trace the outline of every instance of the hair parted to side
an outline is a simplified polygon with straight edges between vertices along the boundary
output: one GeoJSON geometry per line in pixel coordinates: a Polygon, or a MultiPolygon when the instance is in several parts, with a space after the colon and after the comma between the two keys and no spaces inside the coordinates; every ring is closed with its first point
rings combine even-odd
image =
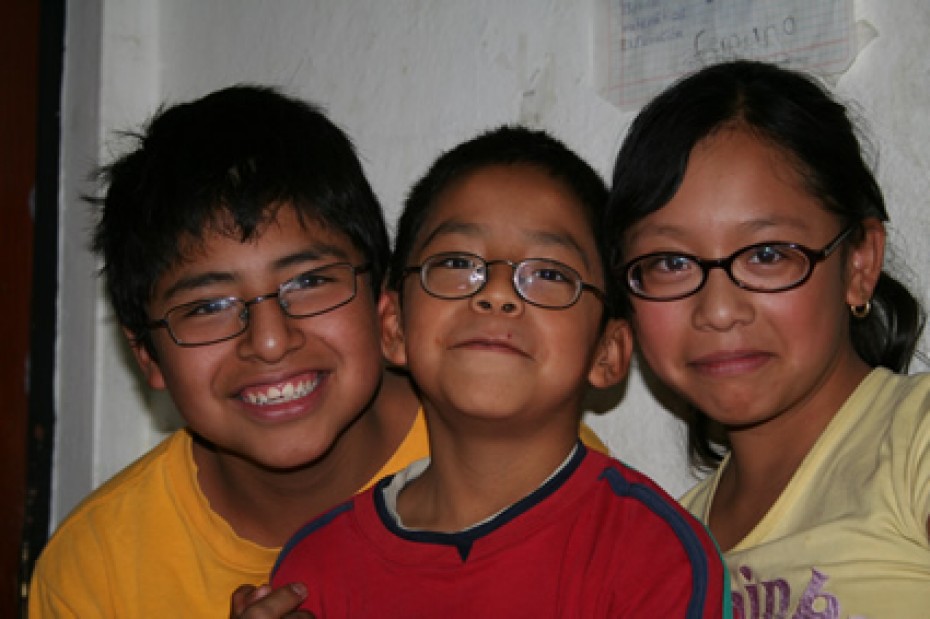
{"type": "Polygon", "coordinates": [[[100,210],[92,247],[101,257],[108,294],[119,322],[152,352],[146,308],[158,278],[173,266],[193,255],[207,233],[218,232],[245,242],[254,238],[282,206],[294,207],[301,221],[310,219],[346,235],[372,266],[371,287],[377,297],[389,254],[389,243],[381,207],[369,184],[349,138],[315,106],[264,86],[238,85],[222,89],[194,101],[160,109],[141,133],[125,133],[132,143],[131,150],[97,171],[103,194],[87,199],[100,210]]]}
{"type": "MultiPolygon", "coordinates": [[[[541,170],[567,187],[579,203],[594,235],[604,274],[608,308],[614,306],[622,289],[609,276],[606,245],[601,224],[608,189],[599,174],[579,156],[557,139],[545,132],[514,125],[506,125],[488,131],[443,153],[414,185],[409,193],[399,220],[395,245],[387,275],[387,287],[393,290],[400,290],[404,271],[422,231],[422,227],[443,193],[455,183],[484,168],[502,165],[527,165],[541,170]]],[[[529,212],[523,216],[532,221],[533,214],[529,212]]]]}
{"type": "MultiPolygon", "coordinates": [[[[631,125],[615,163],[611,193],[608,201],[606,227],[612,241],[611,263],[615,270],[627,260],[618,241],[633,224],[668,203],[681,185],[692,150],[700,142],[721,130],[735,128],[748,131],[784,152],[800,174],[810,195],[854,230],[849,242],[856,243],[862,236],[861,222],[868,217],[888,221],[883,195],[863,155],[863,149],[849,111],[809,75],[762,62],[739,60],[706,67],[672,85],[644,107],[631,125]]],[[[851,320],[850,333],[855,350],[869,366],[885,366],[898,372],[907,369],[925,320],[920,304],[901,283],[883,271],[874,292],[871,315],[861,320],[851,320]]],[[[709,439],[709,420],[698,410],[690,426],[692,461],[699,466],[714,466],[721,458],[709,439]]]]}

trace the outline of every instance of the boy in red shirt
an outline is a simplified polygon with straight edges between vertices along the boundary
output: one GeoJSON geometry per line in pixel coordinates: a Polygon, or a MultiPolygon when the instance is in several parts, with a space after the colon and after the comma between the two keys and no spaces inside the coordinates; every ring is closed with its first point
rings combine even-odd
{"type": "Polygon", "coordinates": [[[626,320],[609,317],[619,298],[606,267],[599,222],[607,191],[596,173],[568,149],[544,133],[506,127],[471,140],[443,155],[413,188],[400,221],[396,249],[389,268],[387,302],[382,304],[383,348],[389,360],[410,370],[426,412],[432,458],[412,465],[305,526],[286,546],[275,568],[273,583],[306,582],[310,593],[301,608],[325,619],[396,617],[720,617],[726,615],[725,572],[714,544],[704,528],[645,476],[604,455],[587,450],[576,438],[586,388],[613,386],[627,374],[632,339],[626,320]]]}

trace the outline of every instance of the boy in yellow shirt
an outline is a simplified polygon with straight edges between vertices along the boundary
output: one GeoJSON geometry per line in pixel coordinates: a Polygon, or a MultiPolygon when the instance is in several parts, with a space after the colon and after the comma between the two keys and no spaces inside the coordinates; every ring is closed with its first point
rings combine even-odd
{"type": "MultiPolygon", "coordinates": [[[[263,87],[235,86],[160,112],[135,139],[134,148],[101,171],[105,187],[93,246],[102,258],[109,297],[148,385],[168,391],[187,425],[89,496],[61,525],[36,564],[29,600],[30,617],[215,617],[225,614],[236,586],[264,582],[281,545],[301,523],[428,452],[422,413],[405,378],[383,373],[377,307],[389,245],[382,212],[347,136],[313,106],[263,87]]],[[[281,593],[300,597],[300,588],[281,593]]]]}

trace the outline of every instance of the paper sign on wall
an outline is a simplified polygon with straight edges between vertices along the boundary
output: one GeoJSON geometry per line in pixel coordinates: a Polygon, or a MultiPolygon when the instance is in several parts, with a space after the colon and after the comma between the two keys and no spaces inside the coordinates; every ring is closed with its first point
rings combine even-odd
{"type": "Polygon", "coordinates": [[[855,55],[853,0],[599,0],[597,23],[596,58],[601,94],[617,106],[626,109],[638,108],[664,87],[679,77],[709,64],[737,58],[764,60],[825,75],[840,73],[848,67],[855,55]]]}

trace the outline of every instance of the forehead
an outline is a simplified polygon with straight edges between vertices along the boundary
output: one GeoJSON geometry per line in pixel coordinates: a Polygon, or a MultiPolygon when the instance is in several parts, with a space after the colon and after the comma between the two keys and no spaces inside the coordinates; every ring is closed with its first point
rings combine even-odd
{"type": "Polygon", "coordinates": [[[734,129],[714,134],[698,143],[692,151],[681,185],[668,203],[631,226],[624,238],[628,243],[644,236],[716,235],[730,229],[743,236],[770,231],[775,234],[811,231],[826,227],[831,229],[835,226],[834,217],[808,189],[795,161],[777,146],[744,130],[734,129]]]}
{"type": "Polygon", "coordinates": [[[350,248],[360,253],[348,235],[311,213],[300,211],[289,205],[267,207],[261,217],[245,229],[225,210],[218,211],[202,224],[198,236],[182,234],[177,244],[179,264],[195,262],[220,250],[221,246],[238,244],[246,253],[252,248],[276,243],[286,240],[291,243],[330,244],[347,254],[350,248]]]}
{"type": "Polygon", "coordinates": [[[219,217],[205,225],[200,237],[184,236],[178,242],[179,258],[156,280],[153,300],[166,295],[182,280],[197,279],[239,281],[265,273],[278,277],[284,276],[295,267],[312,268],[317,261],[321,264],[342,261],[358,264],[362,258],[362,253],[351,241],[347,235],[315,218],[299,214],[292,207],[286,206],[270,212],[270,216],[256,227],[251,235],[246,236],[227,214],[219,217]]]}
{"type": "Polygon", "coordinates": [[[566,234],[586,240],[594,238],[588,209],[567,184],[540,167],[528,164],[496,164],[477,169],[454,181],[435,198],[419,235],[419,245],[425,244],[438,233],[473,231],[477,225],[487,234],[516,227],[542,234],[548,231],[557,234],[566,234]]]}

